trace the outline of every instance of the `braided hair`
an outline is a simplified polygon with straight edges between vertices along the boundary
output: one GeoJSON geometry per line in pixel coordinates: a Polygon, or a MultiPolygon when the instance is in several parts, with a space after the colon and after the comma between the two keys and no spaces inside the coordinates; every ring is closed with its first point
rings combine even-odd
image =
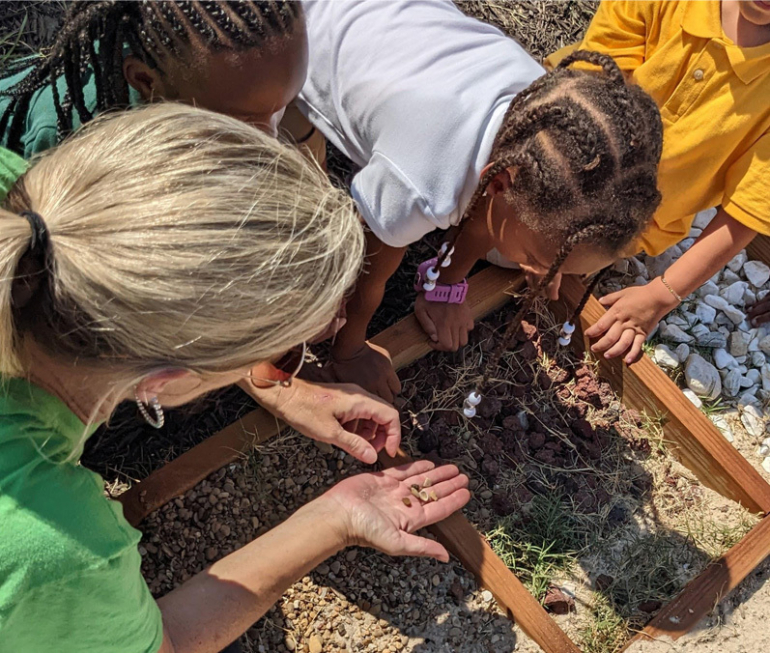
{"type": "MultiPolygon", "coordinates": [[[[651,219],[661,200],[657,185],[657,170],[662,148],[662,122],[655,102],[638,86],[627,84],[621,71],[611,57],[596,52],[576,51],[564,59],[557,68],[532,84],[511,103],[495,139],[490,157],[492,164],[482,177],[463,218],[468,217],[481,201],[494,177],[509,168],[516,169],[505,198],[525,226],[558,246],[558,252],[547,273],[527,296],[515,316],[509,321],[504,336],[488,360],[476,390],[475,403],[486,391],[492,374],[536,299],[550,284],[573,249],[586,242],[610,254],[616,254],[640,235],[651,219]],[[601,72],[580,71],[570,67],[576,62],[586,62],[601,68],[601,72]]],[[[589,286],[570,323],[574,323],[598,280],[598,275],[589,286]]],[[[444,247],[436,266],[437,271],[452,248],[444,247]]]]}
{"type": "Polygon", "coordinates": [[[183,58],[194,44],[199,44],[209,51],[234,50],[239,51],[261,46],[271,39],[290,36],[301,14],[300,2],[248,0],[81,0],[71,4],[62,27],[48,56],[37,59],[30,68],[28,59],[19,60],[10,66],[4,74],[5,79],[29,68],[28,74],[0,94],[12,98],[0,117],[0,134],[8,133],[6,147],[19,152],[30,102],[34,93],[47,85],[52,87],[59,139],[73,130],[73,108],[82,124],[92,119],[94,114],[113,108],[126,108],[129,104],[129,91],[122,69],[125,48],[147,65],[156,69],[168,58],[183,58]],[[89,68],[94,77],[96,92],[95,113],[87,107],[83,92],[89,68]],[[67,88],[64,97],[60,97],[58,82],[62,75],[67,88]]]}

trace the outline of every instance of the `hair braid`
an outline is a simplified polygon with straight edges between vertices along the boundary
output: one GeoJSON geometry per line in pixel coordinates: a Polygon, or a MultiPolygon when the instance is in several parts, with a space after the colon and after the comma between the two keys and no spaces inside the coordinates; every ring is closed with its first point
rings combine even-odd
{"type": "Polygon", "coordinates": [[[268,39],[290,36],[302,11],[299,3],[252,0],[140,0],[82,0],[70,4],[67,15],[48,56],[39,58],[30,66],[28,61],[19,61],[8,66],[2,75],[4,79],[25,71],[24,77],[1,92],[0,97],[11,98],[0,116],[0,129],[6,147],[24,154],[21,143],[33,94],[47,86],[53,87],[58,132],[61,138],[73,129],[73,107],[80,123],[88,122],[94,114],[113,108],[123,108],[129,104],[129,89],[123,73],[124,48],[149,66],[157,68],[168,58],[184,58],[191,43],[198,43],[209,51],[236,50],[263,46],[268,39]],[[91,74],[97,91],[95,107],[87,106],[84,90],[91,74]],[[58,96],[57,78],[63,75],[65,82],[64,98],[58,96]]]}

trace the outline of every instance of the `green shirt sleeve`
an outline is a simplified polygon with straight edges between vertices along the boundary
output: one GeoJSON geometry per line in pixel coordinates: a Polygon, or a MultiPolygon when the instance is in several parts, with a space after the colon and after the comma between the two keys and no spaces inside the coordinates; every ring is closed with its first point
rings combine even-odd
{"type": "Polygon", "coordinates": [[[25,172],[27,165],[24,160],[13,152],[4,148],[0,147],[0,203],[4,200],[10,189],[19,177],[25,172]]]}

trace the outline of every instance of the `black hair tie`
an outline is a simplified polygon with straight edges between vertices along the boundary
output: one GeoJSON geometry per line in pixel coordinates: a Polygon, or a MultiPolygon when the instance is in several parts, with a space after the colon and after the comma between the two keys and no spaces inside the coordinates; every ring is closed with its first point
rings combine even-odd
{"type": "Polygon", "coordinates": [[[25,211],[20,214],[29,222],[31,229],[31,239],[28,252],[33,252],[38,249],[44,252],[47,248],[48,242],[48,231],[42,216],[36,212],[32,211],[25,211]]]}

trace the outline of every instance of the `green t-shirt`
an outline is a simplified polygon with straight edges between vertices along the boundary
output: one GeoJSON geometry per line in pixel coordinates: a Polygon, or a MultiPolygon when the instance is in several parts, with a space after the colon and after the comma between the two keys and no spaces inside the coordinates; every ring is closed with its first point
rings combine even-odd
{"type": "MultiPolygon", "coordinates": [[[[53,96],[53,89],[49,83],[32,95],[21,140],[22,154],[25,159],[30,159],[34,154],[42,152],[57,145],[57,116],[53,96]]],[[[84,86],[83,90],[85,106],[93,113],[96,106],[96,86],[93,72],[89,69],[83,73],[84,86]]],[[[29,73],[28,69],[4,79],[0,79],[0,91],[6,90],[22,79],[29,73]]],[[[129,87],[129,99],[132,106],[140,105],[141,97],[135,89],[129,87]]],[[[67,88],[64,76],[57,78],[57,86],[60,98],[64,99],[67,88]]],[[[0,116],[13,98],[0,96],[0,116]]],[[[73,130],[80,125],[78,113],[73,105],[72,114],[73,130]]],[[[7,131],[0,135],[0,145],[7,146],[7,131]]]]}
{"type": "Polygon", "coordinates": [[[0,379],[0,653],[156,653],[161,646],[163,629],[160,611],[140,572],[141,561],[137,546],[141,536],[124,518],[120,504],[104,497],[102,477],[78,465],[84,441],[92,432],[60,400],[21,379],[0,379]]]}
{"type": "Polygon", "coordinates": [[[4,148],[0,147],[0,204],[5,199],[10,189],[18,178],[26,171],[27,165],[26,161],[11,151],[4,148]]]}

